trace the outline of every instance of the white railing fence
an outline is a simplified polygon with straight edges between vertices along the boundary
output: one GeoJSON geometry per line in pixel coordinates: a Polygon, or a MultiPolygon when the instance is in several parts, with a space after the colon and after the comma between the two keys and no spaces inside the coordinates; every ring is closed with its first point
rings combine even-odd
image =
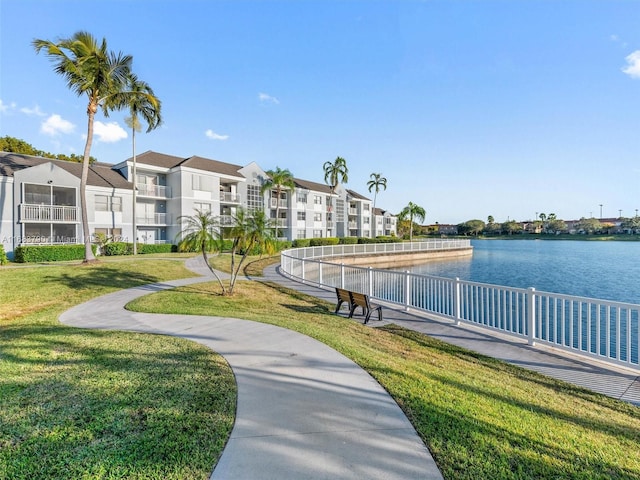
{"type": "Polygon", "coordinates": [[[428,314],[449,319],[457,324],[466,323],[526,339],[530,345],[542,344],[614,364],[640,370],[640,356],[638,346],[640,342],[640,305],[539,291],[533,288],[523,289],[411,273],[332,263],[330,257],[359,254],[363,255],[396,252],[440,250],[470,248],[470,243],[465,240],[436,240],[428,242],[385,244],[344,245],[325,247],[313,247],[287,250],[281,253],[281,270],[289,277],[325,288],[338,287],[367,294],[376,300],[396,305],[416,313],[428,314]]]}

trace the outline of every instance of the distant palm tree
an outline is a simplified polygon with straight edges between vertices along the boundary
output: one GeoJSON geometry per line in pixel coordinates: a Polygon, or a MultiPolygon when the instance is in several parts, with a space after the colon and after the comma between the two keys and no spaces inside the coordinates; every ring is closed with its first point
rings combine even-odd
{"type": "Polygon", "coordinates": [[[387,178],[383,177],[381,173],[370,173],[370,179],[367,183],[368,191],[371,192],[375,189],[373,205],[373,210],[375,210],[376,206],[377,195],[381,188],[386,191],[387,185],[387,178]]]}
{"type": "Polygon", "coordinates": [[[179,236],[181,239],[178,244],[179,251],[200,251],[208,268],[218,281],[222,291],[222,295],[226,295],[226,289],[221,279],[209,262],[208,252],[220,252],[222,248],[222,239],[219,234],[219,225],[216,218],[208,211],[203,211],[196,209],[195,214],[191,216],[180,216],[177,223],[184,223],[184,227],[179,236]]]}
{"type": "Polygon", "coordinates": [[[292,173],[287,169],[281,169],[277,166],[275,170],[269,170],[266,172],[268,176],[261,188],[261,193],[268,191],[275,190],[276,194],[276,214],[275,237],[279,237],[278,233],[280,204],[280,199],[283,189],[289,189],[292,193],[295,188],[294,178],[292,173]]]}
{"type": "Polygon", "coordinates": [[[88,99],[87,112],[88,121],[87,128],[87,136],[84,150],[80,183],[80,194],[82,223],[85,249],[85,262],[95,261],[91,246],[91,235],[88,224],[86,191],[91,147],[93,139],[94,119],[99,108],[107,118],[111,111],[127,108],[129,104],[127,99],[129,95],[138,95],[128,91],[131,69],[132,57],[107,50],[106,38],[100,44],[89,32],[79,31],[70,38],[55,43],[47,40],[36,39],[31,43],[38,54],[43,49],[54,64],[54,71],[66,79],[68,87],[79,96],[86,95],[88,99]]]}
{"type": "Polygon", "coordinates": [[[425,209],[411,202],[409,204],[400,212],[399,216],[400,220],[404,220],[408,219],[410,224],[410,240],[412,240],[414,219],[416,219],[421,222],[423,222],[426,216],[425,209]]]}
{"type": "Polygon", "coordinates": [[[348,183],[348,168],[345,159],[339,156],[332,162],[328,161],[324,163],[323,168],[325,175],[325,182],[330,188],[330,193],[328,209],[330,212],[332,209],[332,197],[335,193],[337,186],[341,183],[348,183]]]}
{"type": "Polygon", "coordinates": [[[133,254],[137,255],[137,234],[136,211],[137,176],[136,163],[135,133],[141,131],[141,127],[139,117],[142,116],[148,126],[147,132],[151,131],[161,124],[161,117],[160,113],[161,107],[160,101],[155,95],[150,86],[145,82],[141,81],[132,73],[128,79],[128,87],[127,98],[123,99],[127,102],[130,112],[130,116],[125,119],[126,123],[132,129],[132,150],[133,170],[132,174],[133,184],[133,254]]]}

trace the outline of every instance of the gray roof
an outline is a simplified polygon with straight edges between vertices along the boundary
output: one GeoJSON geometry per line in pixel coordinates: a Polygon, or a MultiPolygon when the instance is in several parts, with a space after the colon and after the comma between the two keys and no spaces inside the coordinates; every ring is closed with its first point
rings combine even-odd
{"type": "Polygon", "coordinates": [[[295,178],[294,181],[296,187],[302,188],[315,191],[322,192],[329,194],[331,193],[331,189],[328,185],[299,179],[295,178]]]}
{"type": "MultiPolygon", "coordinates": [[[[14,172],[47,163],[49,162],[66,171],[77,178],[81,178],[82,170],[82,164],[74,162],[27,155],[9,152],[0,152],[0,176],[13,177],[14,172]]],[[[133,186],[120,173],[112,169],[112,165],[97,162],[89,166],[89,171],[87,181],[88,185],[111,188],[120,188],[132,190],[133,186]]]]}
{"type": "MultiPolygon", "coordinates": [[[[198,156],[192,156],[187,158],[174,156],[151,151],[147,151],[135,157],[138,164],[143,164],[155,166],[168,169],[182,166],[220,174],[245,178],[238,171],[242,166],[227,163],[198,156]]],[[[132,161],[131,157],[126,161],[132,161]]]]}
{"type": "Polygon", "coordinates": [[[348,194],[355,198],[355,199],[371,201],[372,200],[352,190],[348,189],[347,189],[348,194]]]}

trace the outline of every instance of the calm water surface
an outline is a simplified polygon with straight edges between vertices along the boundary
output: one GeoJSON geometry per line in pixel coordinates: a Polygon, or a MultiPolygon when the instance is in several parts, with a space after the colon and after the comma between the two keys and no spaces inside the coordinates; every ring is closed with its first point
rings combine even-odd
{"type": "Polygon", "coordinates": [[[640,304],[640,242],[590,241],[497,240],[471,241],[474,248],[473,257],[459,260],[435,261],[412,267],[412,272],[485,283],[524,288],[533,287],[537,290],[640,304]]]}

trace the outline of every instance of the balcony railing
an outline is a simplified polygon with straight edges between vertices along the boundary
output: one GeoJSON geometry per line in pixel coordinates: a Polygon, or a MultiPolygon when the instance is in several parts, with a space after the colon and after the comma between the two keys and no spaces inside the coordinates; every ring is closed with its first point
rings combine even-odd
{"type": "Polygon", "coordinates": [[[136,221],[138,225],[166,225],[171,223],[171,215],[164,213],[155,213],[157,214],[136,215],[136,221]]]}
{"type": "Polygon", "coordinates": [[[272,198],[270,200],[270,204],[271,208],[279,208],[277,207],[283,208],[287,208],[288,204],[286,199],[281,199],[278,203],[278,199],[272,198]]]}
{"type": "Polygon", "coordinates": [[[167,186],[156,185],[142,184],[136,184],[138,195],[151,197],[170,198],[171,196],[171,188],[167,186]]]}
{"type": "Polygon", "coordinates": [[[79,208],[75,206],[43,205],[21,204],[20,207],[20,218],[22,222],[40,222],[63,223],[74,223],[78,222],[79,214],[79,208]]]}
{"type": "Polygon", "coordinates": [[[220,201],[226,203],[241,203],[241,199],[239,194],[235,193],[227,192],[220,192],[220,201]]]}

